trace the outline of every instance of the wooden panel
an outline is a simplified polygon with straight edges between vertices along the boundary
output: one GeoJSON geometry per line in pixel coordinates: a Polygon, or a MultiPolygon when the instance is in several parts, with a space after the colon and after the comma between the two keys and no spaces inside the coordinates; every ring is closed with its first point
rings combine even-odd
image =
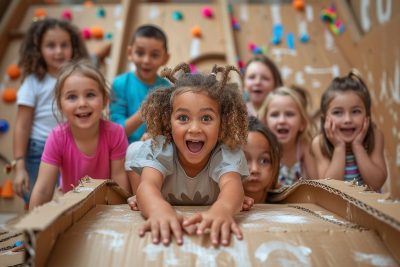
{"type": "Polygon", "coordinates": [[[303,87],[309,91],[311,95],[313,104],[313,110],[319,109],[319,104],[320,96],[335,75],[334,66],[337,66],[338,74],[345,75],[351,67],[334,42],[334,38],[332,34],[320,20],[319,13],[324,6],[320,1],[307,1],[307,9],[311,10],[312,19],[304,12],[298,11],[293,8],[291,4],[286,2],[275,6],[264,4],[240,4],[234,5],[234,11],[233,15],[239,22],[240,26],[240,30],[235,32],[235,38],[237,43],[238,57],[245,63],[253,56],[248,47],[248,43],[253,43],[265,50],[265,54],[274,60],[277,64],[281,71],[282,76],[286,85],[295,84],[303,87]],[[273,25],[279,21],[280,16],[280,21],[284,28],[284,36],[281,43],[278,45],[272,45],[273,29],[273,25]],[[298,38],[299,34],[299,24],[304,25],[311,40],[307,43],[301,43],[298,38]],[[288,33],[293,33],[295,37],[295,50],[289,50],[286,37],[288,33]]]}
{"type": "Polygon", "coordinates": [[[379,129],[383,132],[385,139],[385,154],[389,173],[388,180],[384,187],[384,191],[391,191],[391,196],[400,200],[400,124],[399,120],[400,108],[400,38],[399,34],[400,16],[400,1],[377,1],[365,2],[368,8],[362,5],[360,1],[352,1],[351,4],[352,9],[359,24],[370,25],[368,32],[363,30],[361,38],[358,42],[351,41],[354,39],[351,32],[345,32],[341,38],[336,38],[336,41],[342,53],[349,61],[354,66],[360,69],[370,90],[373,101],[373,118],[379,129]],[[386,5],[391,2],[389,16],[387,17],[388,21],[382,23],[384,16],[376,7],[383,2],[382,11],[386,10],[386,5]]]}
{"type": "MultiPolygon", "coordinates": [[[[129,40],[137,27],[143,24],[153,24],[159,26],[167,34],[169,52],[171,56],[167,66],[173,67],[181,62],[188,62],[199,55],[210,54],[226,54],[226,46],[223,26],[221,22],[222,18],[220,7],[216,2],[206,4],[212,8],[215,17],[209,19],[202,17],[201,10],[205,5],[198,3],[183,3],[179,4],[173,3],[140,3],[135,9],[131,24],[127,24],[124,33],[124,39],[129,40]],[[197,38],[192,37],[191,30],[196,25],[201,27],[202,33],[202,38],[197,38]],[[173,11],[180,11],[183,15],[183,20],[179,21],[175,21],[172,17],[173,11]]],[[[126,72],[129,68],[129,64],[126,54],[126,48],[122,48],[119,57],[122,61],[118,73],[126,72]]],[[[210,70],[209,66],[213,65],[212,56],[209,64],[199,64],[201,70],[210,70]]]]}
{"type": "MultiPolygon", "coordinates": [[[[120,30],[122,9],[119,1],[108,1],[107,4],[101,5],[105,10],[106,15],[103,19],[97,16],[97,11],[99,5],[88,8],[81,5],[51,4],[53,5],[36,4],[32,4],[31,1],[12,1],[1,21],[0,34],[1,39],[0,46],[0,53],[1,57],[0,68],[0,97],[4,88],[12,87],[18,89],[22,80],[10,80],[6,74],[6,69],[9,64],[18,62],[19,58],[19,48],[22,42],[23,34],[26,32],[30,25],[36,8],[45,8],[49,17],[61,18],[62,12],[66,9],[71,9],[73,16],[72,22],[80,28],[97,25],[103,28],[104,32],[115,34],[116,31],[120,30]]],[[[16,103],[7,104],[0,98],[0,119],[4,119],[8,121],[10,127],[9,131],[4,134],[0,134],[0,152],[6,156],[10,161],[13,157],[12,148],[12,141],[13,131],[17,108],[16,103]]],[[[85,42],[92,53],[95,49],[104,44],[105,41],[92,39],[85,42]]],[[[14,173],[7,175],[2,171],[0,171],[0,187],[5,178],[13,178],[14,173]]],[[[108,59],[101,67],[102,72],[106,72],[111,60],[108,59]]],[[[4,168],[4,163],[0,161],[0,170],[4,168]]]]}

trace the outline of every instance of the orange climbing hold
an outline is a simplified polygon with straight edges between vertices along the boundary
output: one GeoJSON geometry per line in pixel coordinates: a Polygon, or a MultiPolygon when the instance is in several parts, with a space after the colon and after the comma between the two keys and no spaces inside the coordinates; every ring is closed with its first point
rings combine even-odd
{"type": "Polygon", "coordinates": [[[13,198],[15,195],[15,193],[13,189],[13,184],[11,180],[10,179],[6,179],[4,182],[1,192],[1,197],[6,198],[13,198]]]}
{"type": "Polygon", "coordinates": [[[5,88],[3,91],[3,96],[2,94],[3,101],[7,103],[11,103],[15,102],[17,98],[17,94],[16,89],[12,88],[5,88]]]}
{"type": "Polygon", "coordinates": [[[14,80],[15,79],[19,78],[19,77],[21,74],[21,70],[18,66],[17,64],[10,64],[7,68],[6,72],[10,79],[14,80]]]}
{"type": "Polygon", "coordinates": [[[200,38],[202,36],[202,32],[200,27],[198,26],[194,26],[191,30],[192,36],[195,37],[200,38]]]}
{"type": "Polygon", "coordinates": [[[47,16],[47,11],[43,8],[38,8],[34,10],[34,17],[37,17],[42,18],[47,16]]]}
{"type": "Polygon", "coordinates": [[[93,28],[92,26],[90,30],[91,32],[91,36],[94,38],[98,39],[102,39],[104,35],[104,33],[103,29],[99,26],[93,26],[93,28]]]}

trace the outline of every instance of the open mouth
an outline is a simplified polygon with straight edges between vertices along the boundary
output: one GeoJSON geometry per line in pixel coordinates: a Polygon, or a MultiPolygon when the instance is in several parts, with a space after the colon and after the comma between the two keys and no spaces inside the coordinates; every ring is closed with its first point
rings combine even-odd
{"type": "Polygon", "coordinates": [[[277,132],[279,134],[288,134],[289,132],[289,130],[287,129],[278,129],[277,132]]]}
{"type": "Polygon", "coordinates": [[[77,114],[75,115],[79,118],[86,118],[91,117],[89,116],[93,113],[89,112],[91,113],[83,113],[77,114]]]}
{"type": "Polygon", "coordinates": [[[251,93],[254,94],[259,95],[257,94],[261,94],[264,92],[262,90],[258,89],[255,89],[251,90],[251,93]]]}
{"type": "Polygon", "coordinates": [[[202,141],[186,141],[186,144],[189,151],[193,153],[197,153],[201,151],[202,147],[204,146],[204,142],[202,141]]]}
{"type": "Polygon", "coordinates": [[[354,133],[356,129],[354,128],[341,128],[340,131],[341,132],[345,135],[352,135],[354,133]]]}

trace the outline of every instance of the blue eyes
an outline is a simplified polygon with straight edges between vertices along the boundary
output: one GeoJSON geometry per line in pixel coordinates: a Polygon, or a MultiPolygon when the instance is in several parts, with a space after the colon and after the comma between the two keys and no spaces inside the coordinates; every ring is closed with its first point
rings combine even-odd
{"type": "MultiPolygon", "coordinates": [[[[74,101],[78,99],[78,96],[74,94],[70,94],[66,96],[65,99],[67,100],[74,101]]],[[[98,96],[94,93],[88,93],[83,97],[88,98],[94,98],[98,96]]]]}

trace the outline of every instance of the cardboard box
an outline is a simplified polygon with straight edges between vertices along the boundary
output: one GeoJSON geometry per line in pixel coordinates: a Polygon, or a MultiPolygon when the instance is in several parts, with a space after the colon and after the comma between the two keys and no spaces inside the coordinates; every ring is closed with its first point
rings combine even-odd
{"type": "MultiPolygon", "coordinates": [[[[144,238],[138,237],[138,227],[144,222],[139,212],[131,211],[126,203],[126,196],[113,182],[89,179],[82,187],[32,211],[27,215],[9,224],[14,230],[23,232],[27,243],[31,248],[26,251],[25,263],[31,263],[36,266],[238,266],[398,266],[400,261],[400,203],[386,200],[384,195],[366,191],[362,188],[342,182],[329,180],[303,181],[270,197],[279,204],[257,204],[250,212],[242,212],[236,216],[244,235],[244,240],[239,241],[232,237],[230,246],[216,248],[211,245],[208,234],[201,236],[185,236],[183,246],[177,246],[174,242],[168,246],[152,244],[148,233],[144,238]]],[[[181,207],[175,208],[187,216],[208,207],[181,207]]]]}

